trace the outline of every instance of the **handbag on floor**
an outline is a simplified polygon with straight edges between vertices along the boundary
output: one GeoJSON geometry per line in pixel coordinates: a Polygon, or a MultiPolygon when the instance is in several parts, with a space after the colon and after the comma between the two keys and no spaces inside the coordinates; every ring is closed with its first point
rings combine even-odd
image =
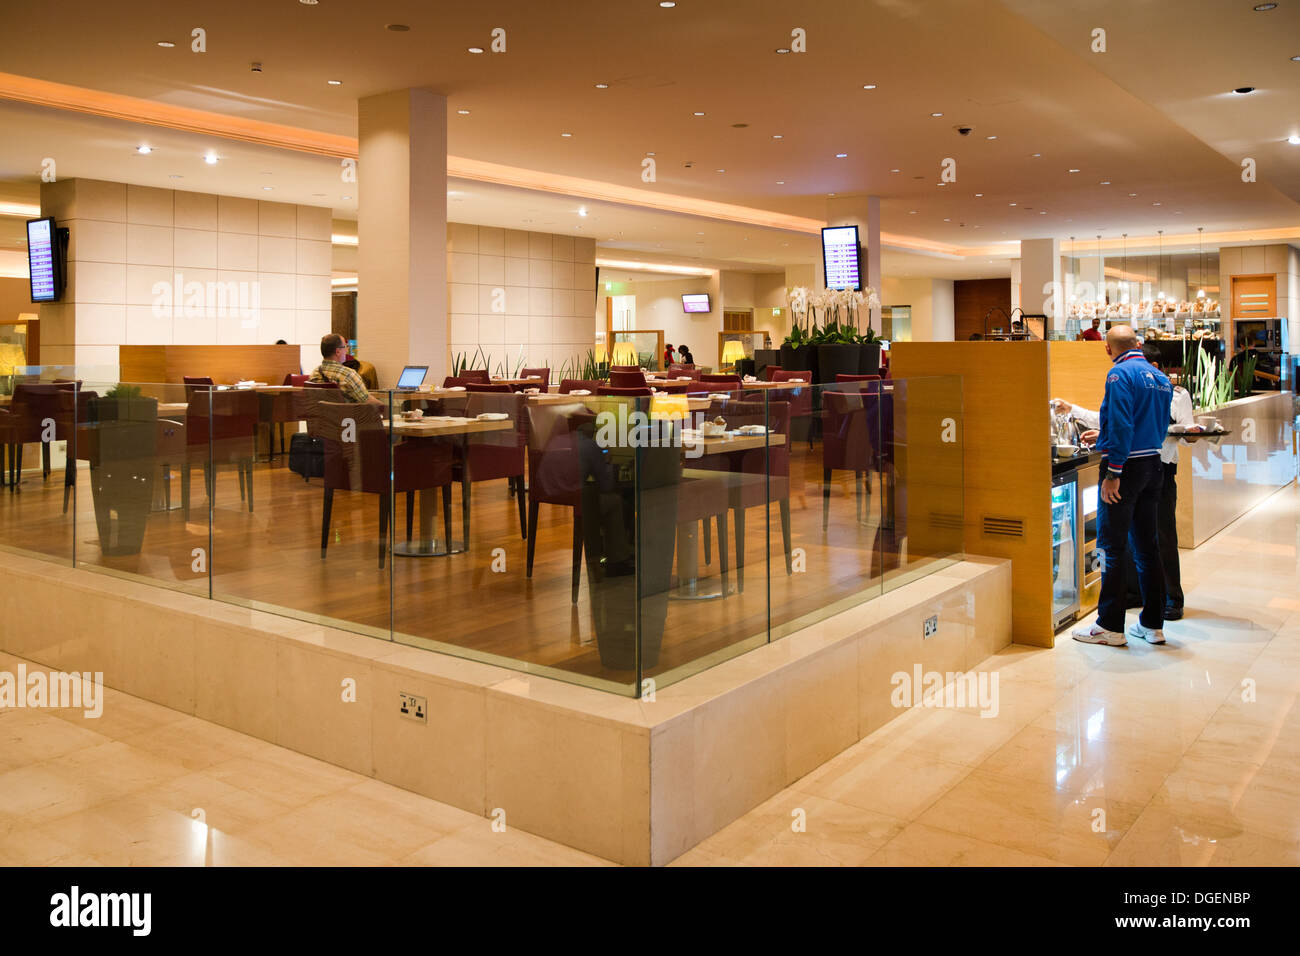
{"type": "Polygon", "coordinates": [[[324,445],[321,439],[300,432],[291,435],[289,451],[289,467],[292,472],[303,476],[305,481],[315,477],[324,477],[324,445]]]}

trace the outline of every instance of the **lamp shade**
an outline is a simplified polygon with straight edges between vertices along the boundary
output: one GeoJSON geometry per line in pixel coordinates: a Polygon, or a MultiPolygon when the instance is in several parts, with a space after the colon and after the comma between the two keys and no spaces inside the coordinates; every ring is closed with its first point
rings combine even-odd
{"type": "Polygon", "coordinates": [[[595,346],[595,358],[597,362],[602,362],[606,361],[607,357],[606,347],[604,343],[597,343],[595,346]]]}
{"type": "Polygon", "coordinates": [[[618,365],[637,365],[638,361],[636,349],[634,344],[629,342],[621,342],[614,345],[613,359],[611,364],[618,365]]]}
{"type": "Polygon", "coordinates": [[[724,343],[721,359],[721,365],[734,365],[736,361],[744,359],[746,356],[744,346],[742,342],[735,340],[729,340],[724,343]]]}

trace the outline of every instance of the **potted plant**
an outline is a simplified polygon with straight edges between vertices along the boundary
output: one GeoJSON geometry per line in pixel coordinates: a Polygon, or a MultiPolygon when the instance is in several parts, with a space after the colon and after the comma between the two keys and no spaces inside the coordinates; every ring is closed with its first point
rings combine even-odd
{"type": "Polygon", "coordinates": [[[144,397],[139,386],[117,385],[102,397],[91,398],[87,404],[88,423],[83,433],[90,467],[91,487],[101,551],[106,556],[137,554],[141,551],[146,524],[152,504],[157,438],[157,399],[144,397]]]}
{"type": "Polygon", "coordinates": [[[817,351],[811,337],[816,330],[816,304],[813,300],[811,291],[804,287],[794,287],[787,290],[792,322],[791,332],[784,340],[780,349],[780,368],[787,370],[806,370],[812,373],[813,380],[817,381],[817,351]]]}

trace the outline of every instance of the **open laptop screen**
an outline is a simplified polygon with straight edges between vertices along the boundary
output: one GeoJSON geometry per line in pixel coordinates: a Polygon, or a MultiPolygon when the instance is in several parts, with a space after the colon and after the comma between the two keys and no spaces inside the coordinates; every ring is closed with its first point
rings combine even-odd
{"type": "Polygon", "coordinates": [[[427,374],[428,366],[405,366],[399,378],[397,385],[397,389],[414,389],[422,385],[427,374]]]}

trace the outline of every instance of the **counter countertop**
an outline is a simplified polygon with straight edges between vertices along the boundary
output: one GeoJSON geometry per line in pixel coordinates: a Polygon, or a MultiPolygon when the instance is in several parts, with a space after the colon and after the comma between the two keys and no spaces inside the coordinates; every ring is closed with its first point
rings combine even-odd
{"type": "Polygon", "coordinates": [[[1068,458],[1057,458],[1053,455],[1052,466],[1052,474],[1054,478],[1058,476],[1088,465],[1099,462],[1103,456],[1101,452],[1094,450],[1089,450],[1068,458]]]}

